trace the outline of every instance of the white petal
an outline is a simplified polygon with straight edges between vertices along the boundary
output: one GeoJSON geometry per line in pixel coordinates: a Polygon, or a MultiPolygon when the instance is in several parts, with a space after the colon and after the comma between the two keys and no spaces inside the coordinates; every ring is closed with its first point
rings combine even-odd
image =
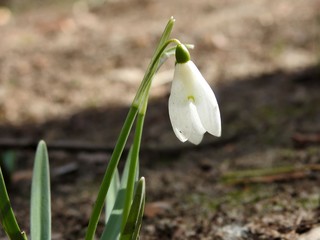
{"type": "Polygon", "coordinates": [[[189,95],[193,95],[194,90],[194,86],[196,82],[197,74],[195,74],[194,67],[196,68],[191,60],[186,63],[182,64],[176,64],[173,81],[173,85],[175,81],[176,82],[180,82],[181,87],[182,86],[184,94],[184,97],[188,97],[189,95]]]}
{"type": "Polygon", "coordinates": [[[188,140],[192,143],[194,144],[198,144],[202,141],[203,135],[206,131],[203,126],[200,120],[196,107],[193,102],[189,102],[189,106],[191,118],[191,123],[192,121],[190,136],[188,140]]]}
{"type": "Polygon", "coordinates": [[[188,96],[186,93],[185,85],[179,80],[175,79],[172,84],[171,93],[169,99],[169,114],[172,126],[175,133],[178,139],[183,142],[187,140],[195,144],[200,143],[205,132],[205,130],[202,125],[195,106],[192,102],[188,101],[188,96]]]}
{"type": "Polygon", "coordinates": [[[214,92],[209,93],[202,91],[202,95],[197,96],[198,94],[197,92],[196,97],[197,101],[198,100],[196,103],[197,110],[204,128],[211,134],[217,136],[221,136],[221,120],[219,108],[215,97],[213,93],[214,92]]]}
{"type": "Polygon", "coordinates": [[[206,130],[211,134],[217,136],[221,136],[221,120],[219,108],[215,95],[212,90],[210,86],[203,77],[200,72],[197,68],[193,63],[194,62],[189,61],[189,66],[192,70],[193,75],[196,80],[194,87],[194,92],[195,104],[202,124],[206,130]]]}
{"type": "Polygon", "coordinates": [[[173,127],[174,132],[177,138],[182,142],[186,142],[188,139],[180,132],[178,128],[173,127]]]}
{"type": "Polygon", "coordinates": [[[184,117],[189,115],[189,110],[187,104],[188,101],[183,97],[184,88],[180,81],[173,81],[172,84],[171,93],[169,99],[169,115],[172,126],[175,133],[177,137],[180,141],[185,142],[188,138],[191,132],[187,129],[190,129],[191,122],[190,118],[189,121],[184,117]]]}

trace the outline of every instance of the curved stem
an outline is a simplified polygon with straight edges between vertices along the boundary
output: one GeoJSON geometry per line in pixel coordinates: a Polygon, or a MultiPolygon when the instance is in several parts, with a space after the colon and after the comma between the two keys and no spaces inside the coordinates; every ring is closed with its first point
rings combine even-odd
{"type": "Polygon", "coordinates": [[[119,161],[126,143],[134,121],[136,116],[139,110],[139,119],[137,122],[137,131],[134,143],[136,146],[136,155],[138,155],[140,147],[142,130],[143,126],[145,111],[142,115],[140,111],[141,107],[146,110],[147,101],[151,84],[151,82],[159,64],[160,58],[163,53],[168,45],[173,42],[180,42],[176,39],[168,40],[174,24],[175,19],[171,18],[168,23],[163,33],[158,46],[152,59],[148,67],[145,75],[134,99],[120,134],[116,145],[107,168],[101,184],[95,204],[93,208],[92,214],[89,223],[85,238],[87,240],[92,240],[94,236],[107,192],[110,186],[112,176],[117,167],[119,161]]]}
{"type": "Polygon", "coordinates": [[[144,101],[141,99],[145,94],[146,89],[149,83],[151,82],[154,75],[158,69],[159,62],[162,55],[165,51],[166,48],[172,43],[181,44],[179,40],[177,39],[171,39],[167,41],[166,41],[159,50],[156,54],[154,58],[154,61],[152,61],[147,71],[139,88],[135,98],[133,101],[133,104],[139,106],[140,103],[144,101]]]}

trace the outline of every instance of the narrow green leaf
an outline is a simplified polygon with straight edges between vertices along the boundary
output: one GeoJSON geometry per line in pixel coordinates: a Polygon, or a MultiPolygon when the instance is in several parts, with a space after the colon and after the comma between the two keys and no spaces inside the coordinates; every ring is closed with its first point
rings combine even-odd
{"type": "Polygon", "coordinates": [[[158,55],[155,53],[158,53],[162,47],[169,38],[173,28],[175,21],[176,20],[172,17],[171,17],[168,22],[165,28],[161,37],[158,45],[155,52],[154,56],[158,55]]]}
{"type": "Polygon", "coordinates": [[[121,236],[120,240],[133,240],[137,239],[140,231],[143,213],[144,209],[145,197],[145,179],[142,177],[139,181],[136,190],[133,202],[132,203],[130,210],[125,227],[122,233],[121,232],[121,236]]]}
{"type": "Polygon", "coordinates": [[[107,223],[110,216],[113,208],[115,204],[118,191],[119,191],[120,185],[120,179],[118,170],[116,170],[112,178],[109,190],[108,191],[106,198],[105,209],[105,223],[107,223]]]}
{"type": "MultiPolygon", "coordinates": [[[[119,239],[121,230],[121,225],[123,217],[123,210],[127,193],[127,187],[129,174],[129,170],[132,159],[132,148],[130,148],[130,149],[121,178],[120,187],[119,191],[118,191],[115,203],[107,222],[101,237],[101,240],[114,240],[119,239]]],[[[138,169],[140,168],[137,168],[136,174],[138,174],[138,169]]],[[[135,179],[137,179],[136,175],[135,174],[135,179]]]]}
{"type": "Polygon", "coordinates": [[[142,220],[144,212],[145,206],[145,194],[144,192],[143,202],[139,212],[139,214],[137,218],[137,222],[135,230],[133,235],[132,240],[137,240],[139,239],[140,229],[141,231],[142,220]]]}
{"type": "Polygon", "coordinates": [[[119,239],[121,229],[122,215],[126,188],[121,188],[118,192],[116,201],[106,224],[103,232],[100,239],[103,240],[115,240],[119,239]]]}
{"type": "Polygon", "coordinates": [[[121,188],[125,188],[127,185],[129,174],[130,164],[132,160],[132,147],[131,147],[128,154],[125,164],[121,178],[120,188],[121,186],[121,188]]]}
{"type": "Polygon", "coordinates": [[[31,240],[51,240],[51,216],[50,183],[49,162],[47,150],[46,145],[44,141],[40,141],[37,148],[34,165],[33,172],[31,191],[31,210],[30,208],[31,217],[30,221],[31,227],[31,240]]]}
{"type": "Polygon", "coordinates": [[[137,117],[136,126],[133,144],[132,147],[132,155],[130,159],[130,164],[128,177],[127,182],[126,198],[123,213],[122,226],[122,230],[125,226],[125,225],[127,218],[128,217],[134,194],[134,190],[136,181],[138,179],[139,153],[144,122],[145,114],[143,114],[139,113],[137,117]]]}
{"type": "Polygon", "coordinates": [[[13,211],[11,205],[10,201],[5,184],[1,168],[0,166],[0,200],[1,198],[0,205],[0,222],[4,229],[4,230],[9,238],[15,240],[26,240],[27,238],[26,234],[23,232],[21,232],[20,227],[19,227],[13,211]]]}
{"type": "Polygon", "coordinates": [[[114,150],[103,178],[98,194],[97,198],[95,202],[89,222],[85,238],[87,240],[93,240],[100,216],[102,210],[105,203],[105,199],[109,188],[111,183],[112,176],[116,169],[124,148],[126,143],[134,121],[138,111],[138,108],[132,105],[127,116],[124,124],[121,131],[114,150]]]}

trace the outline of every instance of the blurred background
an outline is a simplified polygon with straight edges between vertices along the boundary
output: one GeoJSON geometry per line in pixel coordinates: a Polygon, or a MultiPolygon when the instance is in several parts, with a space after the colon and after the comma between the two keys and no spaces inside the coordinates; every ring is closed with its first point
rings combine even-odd
{"type": "MultiPolygon", "coordinates": [[[[319,206],[320,134],[320,0],[226,0],[170,1],[140,0],[36,1],[0,0],[0,145],[2,164],[6,168],[7,180],[10,184],[10,195],[21,226],[29,232],[29,197],[34,151],[38,140],[43,139],[48,143],[52,175],[53,239],[82,239],[102,175],[129,107],[168,19],[172,16],[177,20],[171,36],[185,43],[195,44],[191,56],[216,94],[222,114],[222,138],[217,138],[207,135],[199,146],[179,142],[174,135],[169,120],[167,106],[174,66],[174,58],[165,63],[153,82],[141,153],[141,174],[146,176],[148,197],[141,239],[307,239],[314,231],[319,237],[320,210],[319,206]]],[[[1,228],[0,239],[5,239],[1,228]]]]}

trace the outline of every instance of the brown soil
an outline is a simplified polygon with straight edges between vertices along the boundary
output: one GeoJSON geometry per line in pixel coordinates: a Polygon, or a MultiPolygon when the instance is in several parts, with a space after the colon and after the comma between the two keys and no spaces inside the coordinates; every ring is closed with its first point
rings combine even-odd
{"type": "MultiPolygon", "coordinates": [[[[147,205],[140,239],[213,239],[217,240],[264,239],[317,240],[309,234],[320,230],[320,110],[320,72],[319,68],[320,46],[320,1],[314,0],[273,0],[249,1],[242,0],[156,1],[138,0],[96,1],[87,9],[85,2],[58,2],[55,6],[46,2],[39,5],[35,0],[30,7],[13,1],[12,10],[0,9],[0,145],[2,154],[15,153],[17,169],[11,177],[10,196],[21,227],[29,233],[29,206],[30,186],[35,143],[40,139],[45,139],[49,146],[52,182],[53,239],[83,239],[87,224],[99,185],[112,149],[133,97],[168,18],[172,15],[177,19],[172,36],[196,46],[191,55],[216,93],[222,114],[223,134],[220,139],[207,135],[199,146],[179,142],[173,134],[168,116],[167,103],[174,63],[172,59],[165,64],[155,80],[147,116],[141,154],[141,175],[146,176],[147,192],[147,205]],[[87,151],[76,147],[86,145],[87,151]]],[[[1,228],[0,239],[6,239],[1,228]]]]}

